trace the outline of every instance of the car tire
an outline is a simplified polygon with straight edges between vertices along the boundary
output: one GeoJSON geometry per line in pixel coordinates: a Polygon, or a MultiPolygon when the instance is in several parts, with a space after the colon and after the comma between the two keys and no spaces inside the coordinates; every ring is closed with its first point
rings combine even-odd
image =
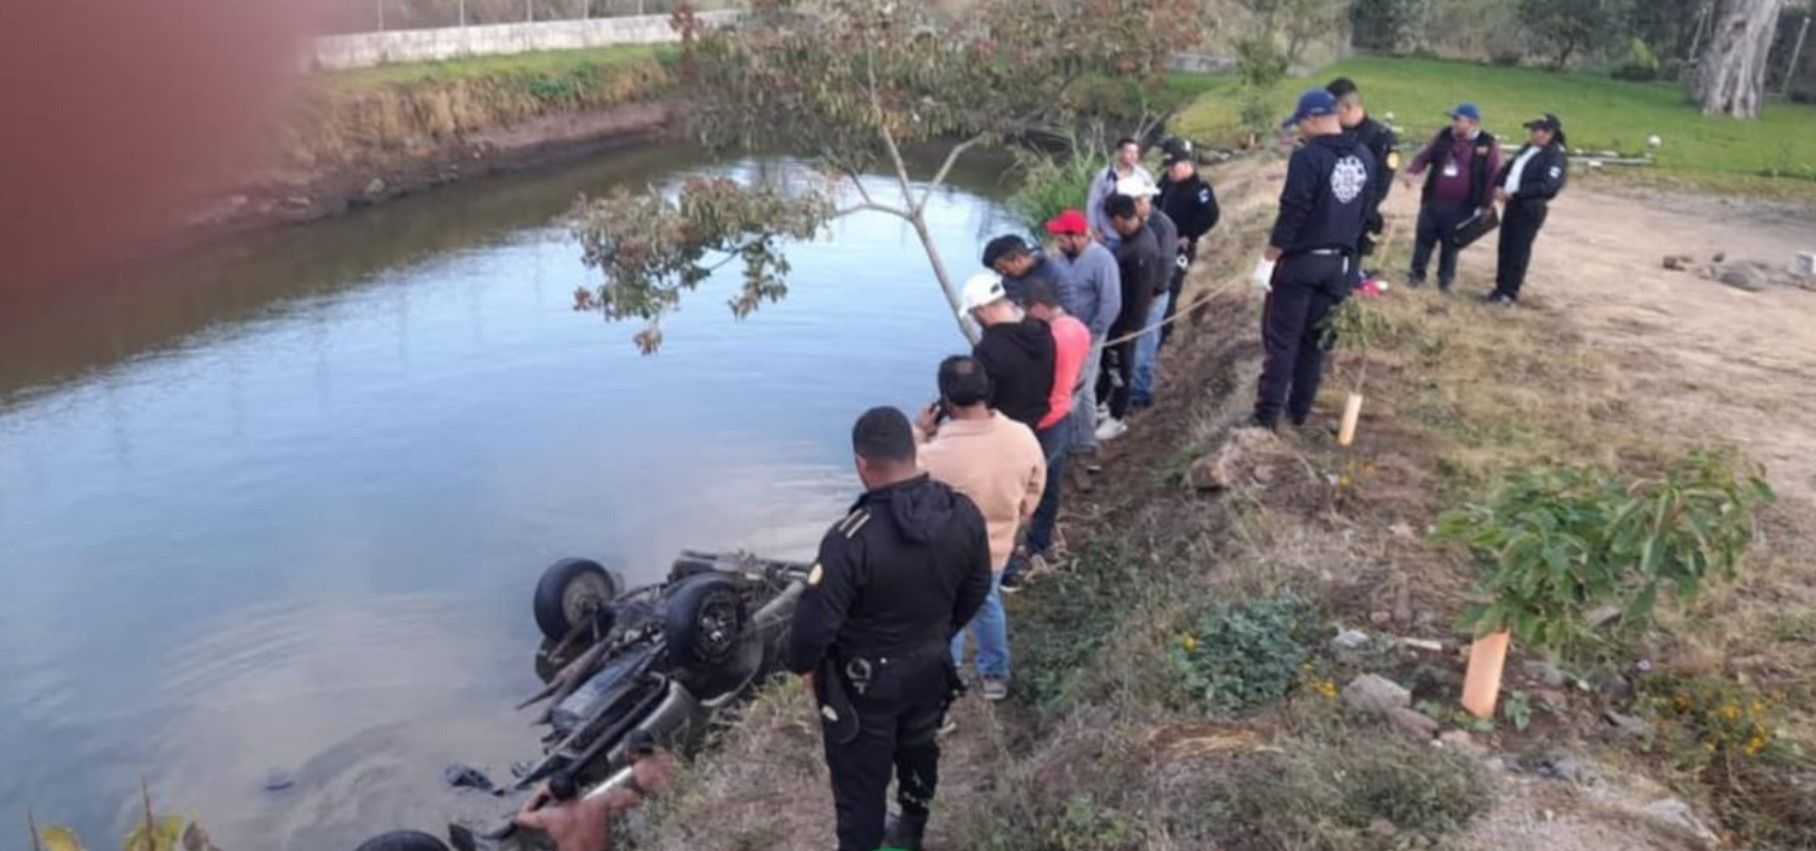
{"type": "Polygon", "coordinates": [[[588,559],[566,558],[555,562],[546,569],[536,587],[533,600],[533,613],[540,631],[550,640],[560,642],[592,612],[612,602],[624,591],[622,582],[598,563],[588,559]]]}
{"type": "Polygon", "coordinates": [[[392,831],[367,840],[357,847],[354,851],[449,851],[449,846],[435,836],[418,831],[392,831]]]}
{"type": "Polygon", "coordinates": [[[731,578],[717,573],[703,573],[684,579],[671,589],[664,604],[665,637],[671,658],[677,666],[704,673],[731,663],[748,627],[749,614],[737,582],[731,578]]]}

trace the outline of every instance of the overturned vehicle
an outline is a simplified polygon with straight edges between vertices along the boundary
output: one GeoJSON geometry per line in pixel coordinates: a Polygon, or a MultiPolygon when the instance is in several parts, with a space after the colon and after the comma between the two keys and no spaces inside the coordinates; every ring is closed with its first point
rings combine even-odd
{"type": "MultiPolygon", "coordinates": [[[[681,751],[698,744],[714,712],[738,699],[779,666],[795,604],[805,588],[809,566],[739,554],[684,553],[676,560],[664,582],[626,591],[622,580],[592,560],[569,558],[548,566],[536,589],[532,609],[545,640],[536,658],[537,673],[547,686],[518,707],[542,706],[536,723],[545,727],[540,757],[514,767],[510,781],[497,783],[470,769],[450,768],[448,781],[490,792],[500,799],[497,817],[449,824],[448,843],[463,851],[536,847],[511,821],[517,807],[544,780],[560,772],[574,779],[583,797],[603,794],[630,782],[630,763],[639,750],[652,743],[681,751]]],[[[449,847],[438,838],[417,832],[395,832],[368,840],[357,851],[433,851],[449,847]]]]}

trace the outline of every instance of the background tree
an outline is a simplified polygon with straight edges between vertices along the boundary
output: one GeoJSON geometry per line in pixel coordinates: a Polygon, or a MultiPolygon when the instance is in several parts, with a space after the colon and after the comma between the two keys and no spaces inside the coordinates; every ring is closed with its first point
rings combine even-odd
{"type": "Polygon", "coordinates": [[[1416,0],[1355,0],[1350,4],[1349,17],[1353,45],[1360,49],[1390,53],[1398,50],[1405,34],[1414,22],[1418,9],[1416,0]]]}
{"type": "Polygon", "coordinates": [[[1617,41],[1621,19],[1610,0],[1520,0],[1518,10],[1521,24],[1544,54],[1548,55],[1553,68],[1562,69],[1568,66],[1571,60],[1596,47],[1604,47],[1617,41]]]}
{"type": "Polygon", "coordinates": [[[1691,92],[1707,115],[1728,115],[1739,118],[1757,118],[1763,98],[1770,52],[1784,0],[1721,0],[1695,74],[1691,75],[1691,92]]]}
{"type": "Polygon", "coordinates": [[[808,157],[819,172],[815,179],[687,180],[675,197],[622,191],[579,204],[571,227],[586,248],[586,262],[604,273],[603,285],[576,293],[576,307],[649,323],[637,338],[646,353],[661,343],[661,317],[720,264],[742,261],[746,284],[730,305],[740,316],[786,293],[783,242],[813,236],[836,217],[866,211],[898,216],[913,228],[961,329],[969,338],[976,332],[964,318],[954,278],[934,245],[925,217],[928,201],[962,155],[985,145],[1036,147],[1037,141],[1063,137],[1083,121],[1080,81],[1108,80],[1132,87],[1128,96],[1138,109],[1142,92],[1158,91],[1172,54],[1197,42],[1203,6],[1176,0],[978,0],[960,16],[946,16],[936,4],[855,0],[811,4],[784,0],[759,0],[739,27],[702,32],[684,11],[675,17],[683,32],[682,85],[695,131],[708,146],[720,152],[780,150],[808,157]],[[952,146],[930,181],[917,185],[903,152],[906,145],[945,141],[952,146]],[[878,167],[894,180],[885,193],[868,187],[860,177],[878,167]]]}

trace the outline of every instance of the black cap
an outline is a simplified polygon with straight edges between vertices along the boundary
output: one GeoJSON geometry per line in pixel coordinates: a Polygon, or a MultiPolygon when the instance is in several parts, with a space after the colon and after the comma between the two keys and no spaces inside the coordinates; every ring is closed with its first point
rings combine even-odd
{"type": "Polygon", "coordinates": [[[1014,235],[1003,235],[990,240],[986,245],[982,258],[982,264],[987,268],[994,268],[996,262],[1006,257],[1032,253],[1027,244],[1021,237],[1014,235]]]}
{"type": "Polygon", "coordinates": [[[1539,117],[1526,122],[1522,125],[1527,129],[1542,129],[1557,132],[1562,130],[1561,120],[1554,114],[1546,113],[1539,117]]]}

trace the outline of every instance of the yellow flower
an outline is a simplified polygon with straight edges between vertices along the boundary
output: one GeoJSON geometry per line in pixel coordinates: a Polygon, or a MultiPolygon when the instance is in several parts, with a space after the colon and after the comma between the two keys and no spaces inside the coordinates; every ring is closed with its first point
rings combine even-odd
{"type": "Polygon", "coordinates": [[[1744,746],[1745,753],[1750,756],[1755,756],[1764,750],[1767,741],[1760,735],[1756,733],[1752,737],[1748,739],[1744,746]]]}
{"type": "Polygon", "coordinates": [[[1722,705],[1720,713],[1725,720],[1732,721],[1738,720],[1740,716],[1740,710],[1738,706],[1732,703],[1722,705]]]}
{"type": "Polygon", "coordinates": [[[1181,645],[1185,651],[1189,653],[1194,652],[1198,649],[1199,643],[1195,636],[1188,634],[1181,638],[1181,645]]]}

